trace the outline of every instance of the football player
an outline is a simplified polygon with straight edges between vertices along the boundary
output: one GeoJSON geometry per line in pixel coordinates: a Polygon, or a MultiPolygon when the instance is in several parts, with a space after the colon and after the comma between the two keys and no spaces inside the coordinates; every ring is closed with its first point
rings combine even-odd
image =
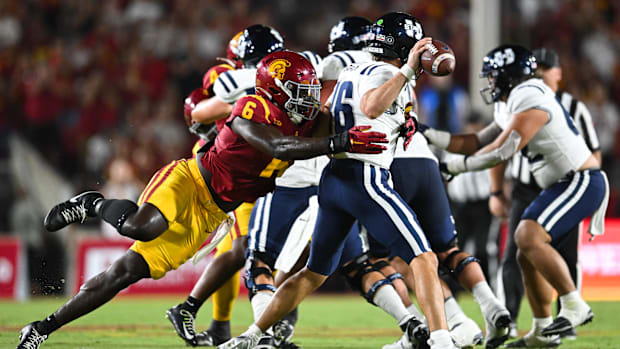
{"type": "Polygon", "coordinates": [[[506,102],[505,113],[495,113],[495,121],[477,134],[452,135],[446,132],[430,129],[424,130],[424,135],[434,144],[449,151],[469,155],[464,157],[457,157],[444,165],[445,170],[453,175],[466,171],[473,171],[491,167],[508,160],[519,150],[528,157],[534,180],[543,190],[525,210],[517,227],[514,238],[518,248],[517,259],[521,269],[526,292],[534,318],[530,337],[537,342],[535,346],[558,345],[559,335],[592,320],[593,314],[590,308],[580,295],[571,277],[566,264],[556,249],[566,238],[571,229],[586,217],[594,213],[590,230],[593,235],[602,234],[604,230],[604,214],[607,205],[608,185],[605,173],[600,170],[598,161],[588,148],[569,115],[556,98],[554,91],[541,80],[533,77],[537,66],[535,58],[529,50],[517,45],[503,45],[489,52],[483,60],[481,77],[489,79],[489,86],[480,92],[486,103],[506,102]],[[551,304],[554,288],[559,295],[561,310],[554,321],[551,315],[551,304]]]}
{"type": "MultiPolygon", "coordinates": [[[[511,160],[512,193],[509,207],[503,192],[503,183],[505,168],[505,164],[494,167],[491,171],[491,189],[493,194],[489,200],[489,205],[493,214],[503,217],[503,213],[509,211],[508,237],[507,246],[502,260],[501,273],[506,304],[515,323],[523,296],[523,284],[520,278],[515,277],[521,274],[516,258],[517,248],[514,239],[514,233],[521,217],[527,206],[537,197],[541,190],[531,176],[529,159],[518,152],[511,160]]],[[[563,78],[558,56],[553,49],[541,48],[533,51],[537,63],[536,76],[540,78],[553,90],[565,109],[569,114],[590,150],[600,163],[601,158],[599,141],[590,115],[585,105],[567,92],[559,90],[559,82],[563,78]]],[[[578,264],[579,224],[571,229],[563,243],[558,246],[558,251],[566,262],[572,279],[580,290],[578,264]]],[[[533,333],[528,333],[526,336],[505,346],[515,348],[541,345],[533,333]]],[[[501,112],[505,110],[505,102],[496,102],[495,112],[501,112]]],[[[563,339],[569,336],[576,337],[576,332],[571,331],[561,335],[563,339]]],[[[555,345],[560,341],[551,341],[548,345],[555,345]]]]}
{"type": "MultiPolygon", "coordinates": [[[[414,17],[404,13],[390,13],[378,19],[373,26],[374,39],[370,44],[371,52],[377,61],[348,67],[340,74],[330,101],[335,130],[346,129],[354,125],[368,123],[390,135],[389,150],[379,155],[358,156],[350,153],[336,154],[323,172],[319,189],[319,212],[311,244],[310,256],[307,266],[290,278],[280,286],[262,315],[246,332],[224,344],[219,348],[252,348],[258,341],[263,332],[296,306],[307,295],[321,285],[330,274],[338,267],[344,243],[355,220],[359,220],[376,239],[383,242],[410,264],[416,273],[416,290],[422,308],[428,319],[431,348],[455,348],[447,328],[440,285],[436,270],[438,265],[427,240],[417,222],[414,214],[389,184],[389,169],[400,127],[406,121],[404,111],[411,98],[409,81],[414,77],[419,65],[419,57],[431,39],[423,37],[421,25],[414,17]]],[[[425,343],[413,343],[416,347],[425,343]]]]}
{"type": "MultiPolygon", "coordinates": [[[[167,310],[166,315],[173,325],[177,333],[187,344],[195,346],[213,346],[230,339],[230,320],[234,303],[239,291],[239,270],[243,266],[248,223],[254,202],[243,202],[233,213],[236,222],[231,231],[218,245],[214,261],[205,269],[186,300],[178,305],[167,310]],[[213,294],[213,318],[208,330],[199,333],[195,333],[194,320],[202,304],[213,294]]],[[[252,25],[232,38],[228,46],[227,55],[228,69],[215,70],[223,64],[210,69],[203,79],[203,90],[209,91],[209,98],[204,98],[193,106],[191,113],[192,127],[198,130],[208,130],[196,133],[207,135],[202,137],[208,139],[210,134],[214,133],[213,121],[217,130],[221,130],[234,102],[241,97],[254,92],[256,69],[256,62],[268,54],[283,49],[283,38],[274,28],[261,25],[252,25]]],[[[205,144],[204,140],[198,144],[205,144]]]]}
{"type": "Polygon", "coordinates": [[[197,154],[194,158],[177,160],[165,166],[155,174],[141,195],[137,204],[129,200],[105,199],[99,192],[87,191],[53,207],[43,221],[47,231],[56,231],[70,224],[84,221],[90,217],[99,217],[117,229],[120,234],[136,240],[129,250],[106,270],[85,282],[76,295],[47,318],[29,324],[22,329],[17,349],[36,349],[48,338],[49,334],[71,321],[94,310],[111,299],[124,288],[144,278],[160,279],[169,271],[177,268],[196,252],[213,231],[234,224],[228,214],[244,202],[252,202],[274,189],[276,177],[285,171],[291,161],[342,152],[378,154],[387,148],[379,143],[387,143],[386,134],[369,131],[370,126],[356,126],[330,136],[319,136],[327,133],[328,115],[320,110],[320,85],[313,66],[301,55],[288,51],[278,51],[267,56],[259,63],[256,78],[256,86],[270,86],[268,90],[259,90],[256,94],[243,97],[236,104],[225,126],[215,139],[213,145],[197,154]]]}

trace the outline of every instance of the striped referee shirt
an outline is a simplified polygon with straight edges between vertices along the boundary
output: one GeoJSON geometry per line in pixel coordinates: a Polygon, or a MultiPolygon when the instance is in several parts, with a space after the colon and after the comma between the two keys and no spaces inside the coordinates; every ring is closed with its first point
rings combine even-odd
{"type": "MultiPolygon", "coordinates": [[[[559,90],[556,94],[556,98],[567,112],[573,120],[580,134],[584,139],[591,152],[600,151],[600,145],[592,120],[590,113],[584,103],[575,98],[570,94],[559,90]]],[[[538,186],[532,178],[530,171],[530,165],[527,157],[522,152],[518,152],[512,157],[510,171],[511,177],[519,182],[528,186],[534,186],[538,188],[538,186]]]]}

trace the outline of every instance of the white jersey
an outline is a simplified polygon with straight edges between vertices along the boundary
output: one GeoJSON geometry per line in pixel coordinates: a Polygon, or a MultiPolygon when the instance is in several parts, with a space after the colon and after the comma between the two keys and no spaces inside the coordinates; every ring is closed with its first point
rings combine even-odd
{"type": "Polygon", "coordinates": [[[397,144],[400,126],[405,122],[404,111],[407,103],[411,102],[412,93],[410,84],[406,84],[402,89],[393,104],[378,118],[370,119],[361,111],[360,104],[361,98],[368,90],[379,87],[395,75],[400,73],[398,68],[390,64],[382,62],[372,62],[368,63],[351,65],[344,69],[340,75],[338,81],[330,98],[332,116],[336,133],[345,131],[354,126],[361,126],[366,125],[371,126],[370,131],[385,133],[389,142],[385,145],[388,149],[380,154],[368,154],[346,153],[335,154],[334,158],[348,158],[355,159],[388,169],[392,162],[397,144]]]}
{"type": "Polygon", "coordinates": [[[300,54],[310,61],[314,68],[316,72],[319,79],[323,79],[320,72],[322,63],[322,59],[323,60],[321,56],[311,51],[303,51],[298,53],[300,53],[300,54]]]}
{"type": "Polygon", "coordinates": [[[219,75],[218,78],[214,84],[213,89],[216,97],[228,104],[234,104],[239,99],[249,94],[255,94],[256,74],[256,69],[252,68],[248,69],[240,69],[227,71],[219,75]]]}
{"type": "Polygon", "coordinates": [[[555,97],[554,92],[540,79],[533,78],[523,82],[513,88],[508,97],[505,108],[505,112],[501,111],[502,106],[498,104],[495,116],[495,121],[502,129],[506,128],[512,116],[530,109],[539,109],[548,113],[549,120],[532,138],[522,151],[529,159],[531,172],[539,186],[545,188],[558,181],[572,171],[578,170],[589,157],[591,153],[584,140],[580,135],[573,121],[555,97]]]}
{"type": "Polygon", "coordinates": [[[365,51],[357,50],[347,50],[345,51],[340,51],[332,53],[323,59],[320,70],[320,78],[323,80],[337,80],[340,74],[344,68],[352,64],[359,64],[373,61],[371,54],[365,51]]]}

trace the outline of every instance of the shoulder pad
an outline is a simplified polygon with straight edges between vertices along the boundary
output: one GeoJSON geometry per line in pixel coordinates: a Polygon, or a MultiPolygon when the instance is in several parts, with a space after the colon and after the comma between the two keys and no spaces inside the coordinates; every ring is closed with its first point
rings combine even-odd
{"type": "Polygon", "coordinates": [[[256,69],[240,69],[238,70],[229,70],[219,75],[213,87],[215,95],[223,101],[227,103],[231,104],[247,94],[253,94],[256,81],[256,69]]]}
{"type": "Polygon", "coordinates": [[[227,64],[222,64],[211,67],[204,75],[203,78],[203,88],[209,92],[209,95],[213,95],[213,85],[216,81],[219,75],[229,70],[233,70],[233,67],[227,64]]]}

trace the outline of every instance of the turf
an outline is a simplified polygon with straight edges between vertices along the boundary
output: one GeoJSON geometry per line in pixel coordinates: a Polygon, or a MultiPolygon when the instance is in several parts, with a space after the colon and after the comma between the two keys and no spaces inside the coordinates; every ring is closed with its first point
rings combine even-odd
{"type": "MultiPolygon", "coordinates": [[[[164,317],[165,310],[182,300],[182,297],[139,298],[131,297],[120,297],[92,313],[68,325],[52,335],[41,348],[185,348],[184,344],[174,333],[170,324],[164,317]]],[[[302,348],[380,348],[384,344],[394,342],[400,335],[400,331],[392,319],[375,307],[369,305],[360,296],[317,296],[309,298],[301,305],[299,321],[294,340],[302,348]]],[[[595,314],[594,322],[578,329],[579,338],[575,341],[566,341],[560,348],[620,348],[620,327],[617,319],[620,312],[620,302],[590,302],[595,314]]],[[[18,331],[27,323],[45,317],[63,303],[63,299],[43,298],[23,303],[0,301],[0,348],[14,348],[17,343],[18,331]]],[[[232,319],[233,335],[241,332],[251,323],[252,313],[247,299],[243,298],[236,305],[232,319]]],[[[466,313],[483,327],[482,317],[477,306],[471,298],[463,297],[460,302],[466,313]]],[[[202,330],[207,327],[211,316],[211,304],[207,303],[197,317],[197,329],[202,330]]],[[[519,319],[519,328],[525,332],[531,324],[531,316],[526,304],[519,319]]]]}

